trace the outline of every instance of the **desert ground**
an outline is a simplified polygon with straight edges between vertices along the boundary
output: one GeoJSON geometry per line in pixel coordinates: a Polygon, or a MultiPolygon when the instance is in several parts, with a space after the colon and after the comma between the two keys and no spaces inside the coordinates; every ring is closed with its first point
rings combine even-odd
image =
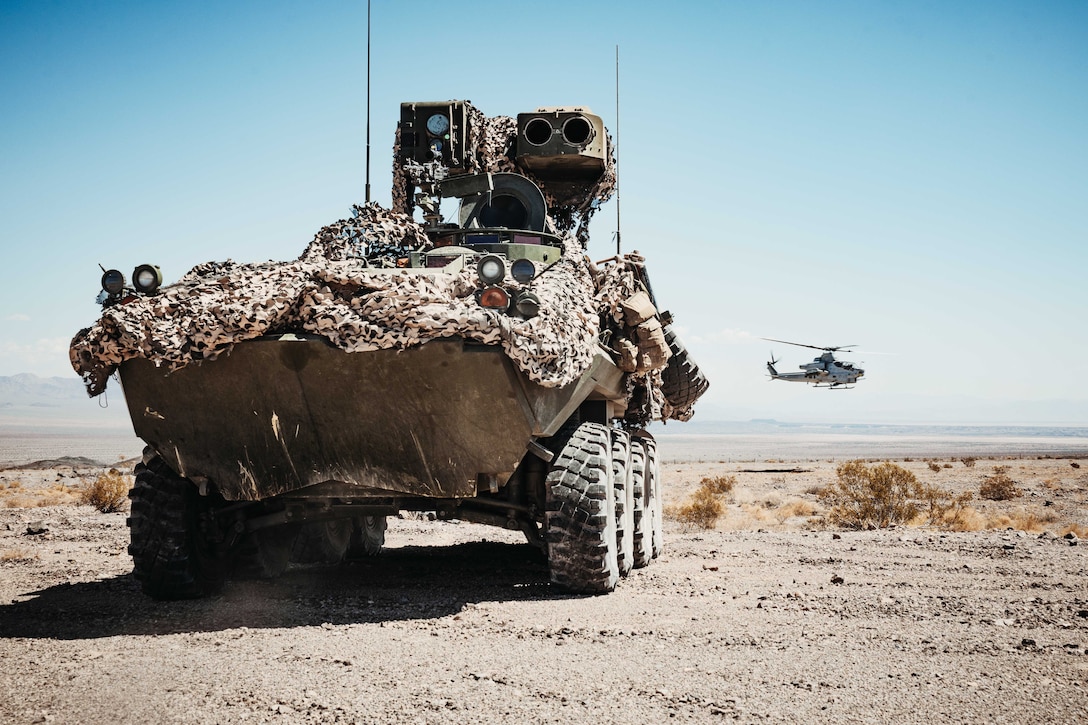
{"type": "Polygon", "coordinates": [[[543,558],[518,535],[484,526],[392,518],[385,551],[373,560],[336,567],[293,567],[277,581],[231,581],[221,594],[204,600],[166,603],[146,599],[131,576],[124,511],[104,514],[81,502],[81,493],[106,467],[84,460],[57,460],[0,472],[0,723],[478,723],[953,722],[1082,723],[1088,721],[1088,540],[1088,460],[1023,455],[891,461],[953,497],[973,493],[952,519],[856,530],[836,523],[822,492],[835,483],[838,460],[673,461],[664,453],[667,549],[650,567],[636,570],[609,596],[572,596],[550,586],[543,558]],[[730,481],[712,529],[680,519],[704,481],[730,481]],[[1000,472],[1020,495],[1002,501],[979,497],[980,486],[1000,472]]]}

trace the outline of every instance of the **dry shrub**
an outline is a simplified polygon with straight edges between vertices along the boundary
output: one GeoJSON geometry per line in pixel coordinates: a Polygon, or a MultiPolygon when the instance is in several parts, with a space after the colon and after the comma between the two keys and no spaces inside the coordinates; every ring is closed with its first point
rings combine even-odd
{"type": "Polygon", "coordinates": [[[968,506],[961,506],[953,510],[949,510],[940,520],[932,522],[946,530],[962,532],[979,531],[989,528],[989,522],[984,515],[972,507],[968,506]]]}
{"type": "Polygon", "coordinates": [[[716,528],[733,531],[749,531],[758,529],[766,525],[767,515],[763,509],[746,504],[741,504],[735,509],[727,507],[716,528]]]}
{"type": "Polygon", "coordinates": [[[107,472],[100,474],[83,492],[81,502],[92,506],[102,513],[110,513],[121,511],[124,507],[130,487],[128,479],[116,469],[111,469],[107,472]]]}
{"type": "Polygon", "coordinates": [[[35,560],[40,558],[39,553],[23,548],[13,548],[9,549],[0,550],[0,563],[7,562],[13,562],[35,560]]]}
{"type": "Polygon", "coordinates": [[[827,487],[821,494],[821,498],[830,505],[830,518],[833,523],[850,528],[884,527],[909,521],[919,514],[919,507],[913,500],[919,487],[916,477],[909,471],[891,462],[884,462],[869,468],[861,459],[840,464],[836,470],[837,482],[827,487]]]}
{"type": "Polygon", "coordinates": [[[79,492],[74,488],[61,484],[51,487],[38,492],[38,497],[34,502],[34,506],[39,507],[46,507],[66,505],[72,504],[79,499],[79,492]]]}
{"type": "Polygon", "coordinates": [[[0,483],[0,496],[2,498],[4,508],[24,508],[29,500],[22,488],[22,483],[18,480],[14,480],[6,484],[0,483]]]}
{"type": "Polygon", "coordinates": [[[680,522],[693,525],[703,529],[714,529],[725,510],[725,497],[731,493],[736,483],[735,476],[724,477],[719,476],[711,478],[702,478],[699,487],[688,502],[676,510],[675,516],[680,522]]]}
{"type": "Polygon", "coordinates": [[[34,488],[24,487],[20,481],[16,480],[11,482],[5,487],[0,487],[0,497],[4,508],[33,508],[73,504],[79,499],[80,493],[78,489],[62,483],[56,483],[51,486],[42,488],[34,488]]]}
{"type": "Polygon", "coordinates": [[[27,561],[36,560],[40,559],[40,554],[25,548],[12,548],[0,550],[0,563],[27,561]]]}
{"type": "Polygon", "coordinates": [[[728,495],[732,492],[737,482],[735,476],[718,476],[711,478],[703,478],[700,484],[700,488],[704,488],[715,494],[722,495],[728,495]]]}
{"type": "Polygon", "coordinates": [[[965,467],[974,467],[977,459],[972,456],[968,456],[960,459],[965,467]]]}
{"type": "Polygon", "coordinates": [[[1049,512],[1045,512],[1038,510],[1025,510],[1016,512],[1011,516],[1014,529],[1026,531],[1039,532],[1045,529],[1048,524],[1054,524],[1057,520],[1057,516],[1049,512]]]}
{"type": "MultiPolygon", "coordinates": [[[[1043,512],[1039,510],[1023,510],[1010,513],[995,514],[987,517],[971,507],[964,507],[957,511],[954,520],[950,521],[944,528],[955,531],[972,531],[1006,529],[1011,529],[1032,532],[1041,532],[1057,521],[1056,516],[1048,512],[1043,512]]],[[[1060,531],[1063,536],[1067,530],[1079,528],[1075,525],[1068,525],[1060,531]]],[[[1082,530],[1088,533],[1088,528],[1078,527],[1082,530]]]]}
{"type": "Polygon", "coordinates": [[[972,528],[980,514],[966,505],[974,498],[969,491],[956,497],[951,491],[930,485],[918,485],[915,493],[925,507],[922,513],[926,523],[953,530],[978,530],[972,528]]]}
{"type": "Polygon", "coordinates": [[[1038,510],[1021,510],[1006,514],[1002,514],[991,517],[987,527],[993,529],[1012,529],[1033,532],[1038,532],[1044,530],[1047,524],[1052,524],[1057,520],[1056,516],[1048,512],[1042,512],[1038,510]]]}
{"type": "Polygon", "coordinates": [[[953,465],[950,463],[946,463],[942,465],[942,468],[949,469],[949,468],[953,468],[953,465]]]}
{"type": "Polygon", "coordinates": [[[814,516],[817,512],[816,506],[810,502],[799,499],[791,499],[777,508],[772,512],[776,519],[781,523],[792,517],[809,517],[814,516]]]}
{"type": "Polygon", "coordinates": [[[742,510],[747,516],[747,518],[756,523],[762,523],[766,521],[768,516],[766,509],[759,505],[749,503],[745,503],[740,505],[742,510]]]}
{"type": "Polygon", "coordinates": [[[979,492],[980,497],[989,500],[1000,501],[1009,500],[1023,495],[1022,491],[1017,487],[1016,483],[1008,477],[1008,466],[995,466],[993,474],[986,477],[980,485],[979,492]]]}
{"type": "Polygon", "coordinates": [[[977,524],[966,504],[973,498],[969,492],[957,497],[950,491],[933,486],[921,484],[910,471],[889,462],[884,462],[872,467],[859,460],[841,464],[837,469],[837,481],[819,492],[820,498],[830,506],[829,518],[834,524],[850,528],[878,528],[903,523],[927,523],[945,528],[963,529],[977,524]]]}
{"type": "Polygon", "coordinates": [[[676,510],[676,517],[679,521],[696,526],[703,529],[713,529],[724,512],[724,505],[720,498],[700,487],[692,496],[688,502],[676,510]]]}
{"type": "Polygon", "coordinates": [[[761,506],[765,509],[770,510],[776,509],[783,505],[783,498],[780,494],[772,492],[761,499],[751,502],[761,506]]]}
{"type": "Polygon", "coordinates": [[[928,468],[933,472],[939,472],[942,470],[940,464],[933,462],[928,462],[928,468]]]}
{"type": "Polygon", "coordinates": [[[1079,539],[1088,539],[1088,526],[1084,526],[1079,524],[1074,523],[1072,524],[1068,524],[1059,530],[1059,536],[1064,536],[1067,534],[1072,533],[1079,539]]]}

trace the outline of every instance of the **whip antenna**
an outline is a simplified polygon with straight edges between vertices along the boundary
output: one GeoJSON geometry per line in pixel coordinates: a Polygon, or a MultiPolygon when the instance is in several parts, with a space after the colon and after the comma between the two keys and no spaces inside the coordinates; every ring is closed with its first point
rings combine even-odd
{"type": "Polygon", "coordinates": [[[620,120],[619,81],[619,47],[617,43],[615,50],[615,70],[616,74],[615,83],[616,115],[616,126],[615,153],[616,160],[615,169],[616,211],[616,253],[618,257],[621,253],[620,200],[619,167],[619,142],[620,120]]]}
{"type": "Polygon", "coordinates": [[[366,154],[365,171],[366,175],[365,184],[365,201],[369,204],[371,200],[370,168],[371,152],[371,124],[370,111],[371,89],[371,5],[370,0],[368,0],[367,7],[367,90],[366,113],[366,154]]]}

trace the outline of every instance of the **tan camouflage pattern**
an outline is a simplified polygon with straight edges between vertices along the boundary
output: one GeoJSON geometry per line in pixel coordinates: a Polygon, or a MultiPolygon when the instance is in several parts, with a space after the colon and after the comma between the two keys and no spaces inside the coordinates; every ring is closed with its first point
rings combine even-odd
{"type": "Polygon", "coordinates": [[[600,329],[599,305],[605,304],[608,319],[622,319],[622,310],[611,307],[626,298],[611,287],[631,284],[632,278],[614,272],[622,265],[609,265],[609,274],[595,275],[584,255],[570,250],[532,284],[542,303],[539,316],[527,320],[478,306],[473,295],[480,284],[472,268],[453,274],[436,272],[423,274],[372,268],[362,254],[368,245],[407,249],[426,241],[421,227],[412,220],[372,205],[356,208],[356,217],[323,227],[297,261],[242,264],[231,261],[202,263],[154,296],[136,296],[104,309],[100,320],[74,337],[69,351],[73,368],[82,376],[90,396],[103,392],[109,375],[127,358],[142,357],[172,368],[215,358],[239,342],[269,333],[300,332],[317,333],[347,352],[409,347],[436,338],[455,335],[484,344],[499,344],[529,378],[546,387],[562,386],[577,378],[591,363],[600,329]]]}

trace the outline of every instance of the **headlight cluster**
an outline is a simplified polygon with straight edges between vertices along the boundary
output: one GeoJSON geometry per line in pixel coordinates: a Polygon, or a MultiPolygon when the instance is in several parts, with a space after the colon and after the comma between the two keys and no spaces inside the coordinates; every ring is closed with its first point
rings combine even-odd
{"type": "Polygon", "coordinates": [[[518,259],[508,266],[505,258],[496,254],[485,254],[477,262],[477,275],[485,287],[476,293],[477,302],[483,307],[492,309],[505,310],[515,309],[518,313],[527,318],[535,317],[539,312],[541,302],[538,296],[528,289],[524,289],[509,291],[501,285],[509,272],[516,282],[522,285],[528,285],[536,277],[536,264],[528,259],[518,259]]]}
{"type": "Polygon", "coordinates": [[[146,294],[151,294],[157,291],[162,283],[162,273],[158,266],[143,264],[135,268],[132,277],[133,288],[138,292],[146,294]]]}
{"type": "MultiPolygon", "coordinates": [[[[154,294],[162,284],[163,279],[161,271],[157,265],[143,264],[136,267],[131,276],[131,289],[138,293],[145,294],[154,294]]],[[[122,298],[126,289],[126,280],[124,274],[116,269],[103,270],[101,280],[101,286],[103,293],[100,297],[100,302],[105,304],[115,302],[122,298]]]]}
{"type": "Polygon", "coordinates": [[[477,263],[477,272],[480,279],[487,285],[496,285],[502,282],[506,275],[507,270],[505,261],[501,256],[493,254],[488,254],[481,257],[477,263]]]}
{"type": "Polygon", "coordinates": [[[124,275],[118,270],[111,269],[104,272],[101,279],[101,286],[104,292],[113,297],[118,296],[124,291],[125,283],[124,275]]]}

